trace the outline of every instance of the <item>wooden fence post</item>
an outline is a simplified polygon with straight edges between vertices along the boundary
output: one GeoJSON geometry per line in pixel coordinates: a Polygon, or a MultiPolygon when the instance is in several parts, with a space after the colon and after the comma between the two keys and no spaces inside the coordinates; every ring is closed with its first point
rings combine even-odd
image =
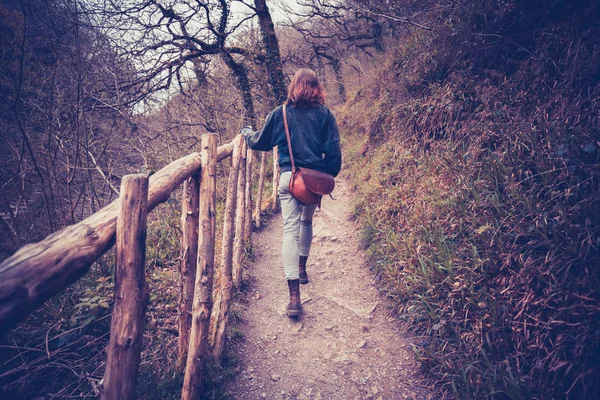
{"type": "Polygon", "coordinates": [[[235,288],[241,288],[243,264],[244,244],[245,197],[246,179],[246,158],[247,154],[246,149],[246,145],[244,142],[240,163],[238,182],[238,187],[236,211],[235,226],[235,235],[233,253],[233,275],[235,288]]]}
{"type": "Polygon", "coordinates": [[[244,231],[244,240],[248,245],[251,244],[252,231],[253,227],[252,212],[252,187],[253,181],[252,177],[253,169],[253,163],[255,156],[255,151],[249,149],[247,150],[246,167],[246,178],[245,201],[245,208],[244,231]]]}
{"type": "Polygon", "coordinates": [[[266,164],[267,152],[261,152],[261,158],[260,171],[258,185],[258,189],[255,208],[255,214],[254,218],[256,222],[257,228],[261,228],[262,199],[263,195],[265,178],[266,170],[266,164]]]}
{"type": "Polygon", "coordinates": [[[177,369],[180,373],[184,370],[186,362],[189,343],[189,337],[192,320],[192,308],[197,264],[198,242],[200,173],[195,173],[184,182],[183,193],[181,218],[182,236],[181,243],[180,280],[179,328],[178,345],[178,356],[177,369]]]}
{"type": "Polygon", "coordinates": [[[198,398],[201,392],[203,371],[208,354],[208,332],[212,303],[212,289],[213,283],[216,218],[216,180],[217,142],[218,136],[213,134],[203,134],[202,139],[202,146],[201,155],[202,159],[201,170],[199,220],[199,235],[197,268],[192,315],[192,322],[182,395],[182,400],[194,400],[198,398]]]}
{"type": "Polygon", "coordinates": [[[235,215],[237,202],[238,178],[241,155],[243,148],[243,138],[240,134],[236,140],[232,158],[231,167],[228,180],[227,194],[224,217],[223,228],[221,272],[219,309],[213,314],[213,356],[217,364],[221,362],[224,350],[225,342],[225,334],[227,327],[230,308],[233,296],[232,262],[233,260],[233,247],[235,224],[235,215]]]}
{"type": "Polygon", "coordinates": [[[277,203],[278,195],[278,190],[280,175],[279,177],[278,154],[278,145],[273,150],[273,188],[271,200],[272,208],[274,211],[278,209],[277,203]]]}
{"type": "Polygon", "coordinates": [[[148,175],[124,175],[121,184],[116,233],[116,245],[117,255],[114,292],[115,299],[111,323],[111,328],[102,395],[102,400],[127,400],[135,397],[143,333],[144,315],[148,297],[148,292],[145,286],[144,272],[146,241],[146,228],[148,185],[148,175]]]}

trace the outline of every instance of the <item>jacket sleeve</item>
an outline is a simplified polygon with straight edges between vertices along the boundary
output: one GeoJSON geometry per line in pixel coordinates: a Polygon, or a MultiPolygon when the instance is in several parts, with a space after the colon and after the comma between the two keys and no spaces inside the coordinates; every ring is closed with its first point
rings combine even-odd
{"type": "Polygon", "coordinates": [[[273,147],[272,140],[273,136],[274,120],[274,116],[276,109],[274,109],[267,117],[264,125],[262,129],[258,131],[249,134],[245,136],[245,139],[249,148],[253,150],[264,151],[270,151],[273,147]]]}
{"type": "Polygon", "coordinates": [[[329,110],[326,134],[323,150],[326,169],[327,173],[335,177],[339,174],[341,167],[342,157],[340,143],[340,136],[336,120],[333,114],[329,110]]]}

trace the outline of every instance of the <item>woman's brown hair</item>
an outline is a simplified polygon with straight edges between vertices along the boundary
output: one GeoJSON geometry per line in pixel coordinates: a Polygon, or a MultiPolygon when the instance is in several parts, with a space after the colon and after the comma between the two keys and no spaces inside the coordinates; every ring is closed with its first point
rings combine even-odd
{"type": "Polygon", "coordinates": [[[288,88],[288,95],[286,103],[294,106],[298,108],[305,108],[322,104],[325,102],[324,90],[315,72],[309,69],[303,68],[296,72],[288,88]]]}

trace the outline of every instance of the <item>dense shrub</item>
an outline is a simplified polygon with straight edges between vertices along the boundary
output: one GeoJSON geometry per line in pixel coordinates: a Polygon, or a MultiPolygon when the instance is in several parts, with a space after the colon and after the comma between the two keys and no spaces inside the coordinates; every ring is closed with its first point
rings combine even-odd
{"type": "Polygon", "coordinates": [[[582,2],[505,1],[460,5],[452,16],[441,13],[435,31],[417,33],[397,47],[384,69],[356,95],[340,113],[353,177],[359,197],[355,213],[363,225],[363,242],[388,296],[395,300],[397,315],[410,324],[421,337],[414,349],[423,366],[459,398],[560,398],[583,399],[600,397],[600,271],[600,171],[599,166],[600,58],[598,5],[582,2]]]}

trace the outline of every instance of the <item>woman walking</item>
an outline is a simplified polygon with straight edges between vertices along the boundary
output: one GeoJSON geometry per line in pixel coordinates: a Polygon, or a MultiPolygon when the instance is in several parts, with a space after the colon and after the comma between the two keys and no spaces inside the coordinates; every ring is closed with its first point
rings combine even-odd
{"type": "MultiPolygon", "coordinates": [[[[317,205],[305,205],[290,195],[289,185],[292,174],[292,167],[284,124],[284,107],[278,105],[267,117],[263,128],[258,132],[243,131],[249,148],[261,151],[270,151],[274,146],[278,146],[280,181],[278,191],[284,224],[282,246],[284,270],[289,290],[290,298],[287,310],[288,317],[296,317],[302,314],[299,283],[308,283],[306,267],[312,240],[312,217],[317,205]]],[[[285,110],[289,128],[295,165],[324,172],[337,177],[341,167],[341,153],[337,123],[332,113],[324,104],[324,91],[314,71],[307,69],[300,69],[293,78],[288,90],[285,110]]]]}

